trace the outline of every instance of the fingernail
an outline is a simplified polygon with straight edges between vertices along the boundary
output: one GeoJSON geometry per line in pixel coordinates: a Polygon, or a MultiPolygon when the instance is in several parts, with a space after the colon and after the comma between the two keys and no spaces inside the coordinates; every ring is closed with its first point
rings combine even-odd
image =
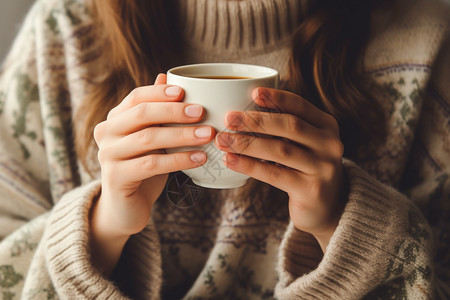
{"type": "Polygon", "coordinates": [[[231,134],[225,133],[219,133],[217,136],[217,140],[219,144],[220,145],[224,147],[230,147],[233,143],[233,138],[229,135],[231,134]]]}
{"type": "Polygon", "coordinates": [[[212,132],[211,128],[207,126],[202,126],[204,127],[200,127],[196,129],[195,129],[194,133],[197,138],[208,138],[210,137],[212,132]]]}
{"type": "Polygon", "coordinates": [[[190,117],[197,117],[201,116],[203,108],[201,105],[190,105],[185,107],[185,114],[190,117]]]}
{"type": "Polygon", "coordinates": [[[269,96],[267,90],[265,90],[262,88],[256,88],[254,91],[253,98],[254,100],[258,100],[258,101],[263,103],[264,104],[269,104],[270,101],[269,96]]]}
{"type": "Polygon", "coordinates": [[[182,90],[180,87],[176,86],[170,86],[166,88],[165,91],[166,96],[171,97],[175,97],[179,96],[182,90]]]}
{"type": "Polygon", "coordinates": [[[227,123],[228,127],[235,128],[239,127],[242,123],[243,119],[240,113],[236,113],[232,112],[227,114],[227,123]]]}
{"type": "Polygon", "coordinates": [[[257,99],[259,96],[259,88],[255,88],[252,92],[252,99],[257,100],[257,99]]]}
{"type": "Polygon", "coordinates": [[[191,153],[190,159],[195,163],[203,163],[206,159],[206,154],[203,152],[196,152],[192,154],[191,153]]]}

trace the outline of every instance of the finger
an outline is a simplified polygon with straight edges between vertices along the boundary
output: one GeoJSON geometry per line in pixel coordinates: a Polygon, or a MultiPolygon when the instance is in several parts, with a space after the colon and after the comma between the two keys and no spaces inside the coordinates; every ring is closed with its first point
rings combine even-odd
{"type": "Polygon", "coordinates": [[[98,137],[102,135],[107,135],[111,134],[116,135],[126,135],[135,132],[152,125],[170,123],[192,123],[197,122],[203,117],[204,111],[202,106],[193,104],[179,103],[156,102],[154,103],[142,103],[126,111],[114,118],[108,120],[96,128],[94,132],[94,136],[98,137]]]}
{"type": "Polygon", "coordinates": [[[106,166],[107,172],[116,175],[110,176],[115,182],[109,183],[113,186],[119,185],[125,183],[135,183],[160,174],[166,174],[177,171],[199,167],[206,162],[206,153],[201,151],[192,151],[190,152],[184,152],[169,154],[152,154],[127,160],[118,161],[106,166]]]}
{"type": "MultiPolygon", "coordinates": [[[[318,128],[305,121],[304,120],[293,115],[285,114],[277,114],[265,112],[251,111],[240,112],[232,111],[226,114],[225,119],[225,123],[228,129],[241,132],[252,132],[284,138],[312,149],[319,151],[325,150],[323,145],[333,138],[333,132],[318,128]]],[[[334,137],[338,141],[339,143],[338,137],[334,137]]]]}
{"type": "Polygon", "coordinates": [[[329,114],[321,110],[311,103],[300,96],[290,92],[286,91],[268,88],[259,87],[253,90],[252,97],[253,99],[258,105],[272,109],[279,113],[290,114],[294,115],[319,128],[333,128],[337,127],[337,122],[335,118],[329,114]]]}
{"type": "Polygon", "coordinates": [[[180,101],[184,98],[184,93],[183,89],[177,86],[171,85],[161,84],[156,85],[144,86],[136,88],[126,96],[124,100],[117,106],[110,111],[107,117],[109,119],[115,117],[128,109],[138,105],[142,103],[151,102],[171,102],[180,101]]]}
{"type": "Polygon", "coordinates": [[[197,127],[148,127],[119,139],[106,148],[102,148],[99,152],[102,151],[101,155],[107,155],[113,160],[127,159],[148,153],[153,150],[187,146],[202,145],[208,143],[213,139],[214,133],[214,129],[209,126],[201,126],[197,127]]]}
{"type": "Polygon", "coordinates": [[[259,161],[256,159],[231,153],[226,153],[223,160],[226,167],[237,172],[245,174],[256,179],[267,183],[275,187],[287,192],[294,190],[294,188],[301,189],[303,184],[302,180],[301,173],[291,169],[281,166],[267,163],[259,161]]]}
{"type": "Polygon", "coordinates": [[[225,152],[237,153],[247,156],[277,163],[308,174],[313,174],[317,173],[317,168],[321,165],[317,162],[317,158],[309,151],[299,146],[280,139],[266,138],[259,137],[248,135],[223,132],[217,135],[215,140],[218,148],[219,149],[225,152]]]}
{"type": "Polygon", "coordinates": [[[155,81],[154,85],[165,84],[166,84],[167,80],[167,75],[163,73],[159,73],[155,81]]]}

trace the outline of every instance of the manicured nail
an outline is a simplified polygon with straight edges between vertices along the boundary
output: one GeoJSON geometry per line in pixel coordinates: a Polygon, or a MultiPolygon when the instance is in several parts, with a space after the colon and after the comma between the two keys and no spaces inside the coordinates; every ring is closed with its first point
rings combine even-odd
{"type": "Polygon", "coordinates": [[[257,100],[259,96],[259,88],[255,88],[254,90],[253,88],[252,94],[252,98],[253,100],[257,100]]]}
{"type": "Polygon", "coordinates": [[[195,129],[194,133],[197,138],[209,138],[211,136],[212,132],[211,128],[207,126],[202,126],[204,127],[200,127],[196,129],[195,129]]]}
{"type": "Polygon", "coordinates": [[[195,163],[202,163],[206,161],[206,153],[202,152],[196,152],[192,154],[191,153],[190,159],[195,163]]]}
{"type": "Polygon", "coordinates": [[[254,91],[253,95],[252,95],[254,100],[258,100],[258,101],[263,103],[264,104],[269,105],[271,101],[270,102],[270,97],[268,91],[262,88],[256,88],[254,91]]]}
{"type": "Polygon", "coordinates": [[[233,138],[229,135],[231,134],[225,133],[219,133],[217,136],[217,140],[219,144],[220,145],[224,147],[230,147],[233,143],[233,138]]]}
{"type": "Polygon", "coordinates": [[[201,116],[203,109],[204,108],[200,105],[190,105],[185,107],[185,114],[190,117],[197,117],[201,116]]]}
{"type": "Polygon", "coordinates": [[[166,88],[165,91],[166,96],[171,97],[175,97],[179,96],[182,90],[180,87],[176,86],[170,86],[166,88]]]}
{"type": "Polygon", "coordinates": [[[239,127],[242,123],[243,119],[241,114],[239,113],[232,112],[227,114],[227,123],[228,127],[235,128],[239,127]]]}

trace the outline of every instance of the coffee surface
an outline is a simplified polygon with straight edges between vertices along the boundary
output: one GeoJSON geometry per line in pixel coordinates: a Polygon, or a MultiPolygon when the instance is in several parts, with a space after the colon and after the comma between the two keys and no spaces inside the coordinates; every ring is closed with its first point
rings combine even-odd
{"type": "Polygon", "coordinates": [[[251,79],[252,77],[234,76],[188,76],[193,78],[208,79],[235,79],[233,80],[240,79],[251,79]]]}

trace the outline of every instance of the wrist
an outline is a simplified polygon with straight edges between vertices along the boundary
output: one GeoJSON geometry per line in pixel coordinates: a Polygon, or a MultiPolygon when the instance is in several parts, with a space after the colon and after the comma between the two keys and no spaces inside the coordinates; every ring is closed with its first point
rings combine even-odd
{"type": "Polygon", "coordinates": [[[349,186],[348,179],[345,173],[342,173],[341,179],[338,181],[340,182],[337,195],[338,195],[337,200],[334,205],[330,210],[330,215],[326,219],[328,220],[321,230],[313,234],[322,249],[323,253],[325,253],[330,240],[336,230],[343,213],[345,206],[347,202],[349,190],[349,186]]]}
{"type": "Polygon", "coordinates": [[[129,235],[113,230],[112,221],[108,218],[105,215],[99,208],[99,201],[101,195],[92,203],[90,218],[90,235],[91,237],[90,242],[92,258],[92,262],[104,275],[110,275],[119,261],[123,248],[131,235],[129,235]]]}
{"type": "Polygon", "coordinates": [[[93,200],[93,202],[90,210],[89,219],[91,230],[91,234],[98,236],[105,240],[118,240],[128,239],[131,234],[124,232],[120,227],[116,228],[117,222],[113,221],[117,219],[110,211],[107,204],[106,205],[105,197],[102,192],[93,200]]]}

